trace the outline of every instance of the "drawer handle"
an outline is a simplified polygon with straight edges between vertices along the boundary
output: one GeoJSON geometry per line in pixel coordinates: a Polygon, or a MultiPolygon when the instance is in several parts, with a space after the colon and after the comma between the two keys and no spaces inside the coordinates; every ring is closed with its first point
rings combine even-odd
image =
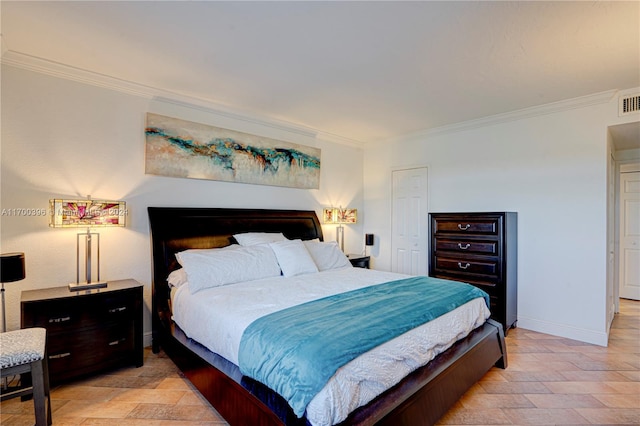
{"type": "Polygon", "coordinates": [[[109,313],[113,313],[125,311],[128,308],[125,306],[117,308],[109,309],[109,313]]]}
{"type": "Polygon", "coordinates": [[[118,345],[126,340],[123,338],[108,343],[109,346],[113,346],[118,345]]]}
{"type": "Polygon", "coordinates": [[[466,245],[464,246],[460,243],[458,243],[458,247],[462,250],[467,250],[471,245],[468,243],[464,244],[466,245]]]}
{"type": "Polygon", "coordinates": [[[461,230],[467,230],[472,226],[469,224],[467,224],[463,226],[462,224],[458,224],[458,228],[461,230]]]}
{"type": "Polygon", "coordinates": [[[52,355],[49,356],[49,359],[59,359],[67,357],[71,355],[71,353],[67,352],[68,353],[64,353],[52,355]]]}
{"type": "Polygon", "coordinates": [[[53,318],[49,319],[49,323],[59,323],[68,321],[72,320],[70,316],[65,316],[67,317],[53,318]]]}
{"type": "Polygon", "coordinates": [[[464,266],[461,262],[458,262],[458,267],[461,269],[465,269],[465,270],[470,266],[472,265],[470,263],[466,263],[464,266]]]}

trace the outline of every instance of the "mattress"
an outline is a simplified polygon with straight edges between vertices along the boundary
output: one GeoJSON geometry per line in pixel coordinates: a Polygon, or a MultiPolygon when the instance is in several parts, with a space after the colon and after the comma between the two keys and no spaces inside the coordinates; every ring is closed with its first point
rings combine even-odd
{"type": "MultiPolygon", "coordinates": [[[[255,320],[267,314],[309,301],[375,284],[406,278],[409,276],[394,273],[349,267],[286,278],[282,276],[216,287],[200,291],[193,295],[185,284],[173,292],[173,318],[177,325],[192,339],[237,365],[240,342],[244,330],[255,320]]],[[[483,299],[477,298],[456,309],[381,345],[367,352],[340,368],[309,404],[306,411],[307,420],[314,426],[331,425],[344,420],[352,410],[367,403],[416,369],[425,364],[477,327],[484,323],[490,314],[483,299]]]]}

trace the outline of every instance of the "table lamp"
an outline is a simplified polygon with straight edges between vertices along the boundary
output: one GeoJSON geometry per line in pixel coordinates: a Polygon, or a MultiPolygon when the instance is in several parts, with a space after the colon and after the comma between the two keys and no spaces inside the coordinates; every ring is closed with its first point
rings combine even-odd
{"type": "Polygon", "coordinates": [[[336,240],[339,241],[341,250],[344,252],[344,228],[343,224],[350,224],[357,223],[357,209],[343,209],[342,207],[338,208],[333,207],[323,209],[323,221],[327,224],[337,224],[339,225],[336,230],[336,240]]]}
{"type": "Polygon", "coordinates": [[[75,291],[106,287],[108,282],[100,280],[100,255],[99,234],[91,231],[92,227],[125,227],[126,203],[122,201],[93,200],[89,197],[84,200],[76,200],[54,199],[50,200],[50,227],[56,228],[87,227],[86,233],[77,233],[77,249],[76,253],[77,265],[76,283],[69,283],[69,291],[75,291]],[[96,279],[94,280],[92,275],[93,267],[93,252],[95,248],[97,258],[95,263],[96,271],[96,279]],[[80,264],[80,254],[82,241],[84,241],[85,249],[84,264],[80,264]],[[82,266],[84,266],[84,282],[80,280],[82,266]]]}
{"type": "Polygon", "coordinates": [[[6,319],[5,296],[5,292],[4,283],[9,282],[13,282],[21,280],[25,278],[25,260],[24,253],[19,253],[14,253],[0,254],[0,279],[1,285],[2,317],[2,332],[6,332],[6,319]]]}

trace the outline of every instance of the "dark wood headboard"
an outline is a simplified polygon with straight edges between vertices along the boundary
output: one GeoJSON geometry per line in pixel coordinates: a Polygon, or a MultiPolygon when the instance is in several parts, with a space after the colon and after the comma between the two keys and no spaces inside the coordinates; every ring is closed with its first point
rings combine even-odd
{"type": "Polygon", "coordinates": [[[166,280],[169,273],[179,267],[175,257],[175,253],[192,248],[214,248],[223,247],[235,243],[234,234],[246,232],[282,232],[286,238],[308,240],[316,238],[323,240],[322,230],[315,211],[248,209],[202,208],[148,207],[151,234],[152,256],[152,315],[154,336],[161,320],[170,321],[169,290],[166,280]]]}

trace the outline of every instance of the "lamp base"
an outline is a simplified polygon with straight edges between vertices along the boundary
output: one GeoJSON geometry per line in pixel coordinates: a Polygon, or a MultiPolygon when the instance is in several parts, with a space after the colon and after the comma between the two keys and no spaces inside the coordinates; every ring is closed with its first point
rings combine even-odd
{"type": "Polygon", "coordinates": [[[99,288],[103,288],[107,287],[107,282],[105,281],[96,281],[94,282],[86,283],[88,282],[77,283],[70,283],[69,286],[69,290],[72,291],[77,291],[90,290],[99,288]]]}

